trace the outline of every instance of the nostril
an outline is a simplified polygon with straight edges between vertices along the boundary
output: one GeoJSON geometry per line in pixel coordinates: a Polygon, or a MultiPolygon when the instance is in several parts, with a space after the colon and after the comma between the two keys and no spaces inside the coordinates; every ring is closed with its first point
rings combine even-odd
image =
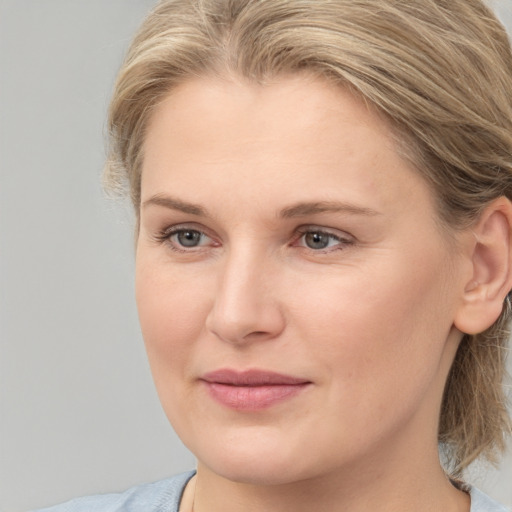
{"type": "Polygon", "coordinates": [[[251,332],[247,335],[244,337],[248,337],[252,336],[255,337],[259,337],[268,335],[268,332],[262,331],[254,331],[252,332],[251,332]]]}
{"type": "Polygon", "coordinates": [[[246,340],[251,340],[264,338],[268,337],[272,337],[271,333],[264,331],[253,331],[242,337],[246,340]]]}

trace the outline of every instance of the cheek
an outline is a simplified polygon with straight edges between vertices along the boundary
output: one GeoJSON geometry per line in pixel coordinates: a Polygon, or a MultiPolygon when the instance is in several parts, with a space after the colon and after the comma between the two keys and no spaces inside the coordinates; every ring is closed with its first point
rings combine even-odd
{"type": "Polygon", "coordinates": [[[149,360],[155,379],[182,376],[192,356],[196,340],[200,337],[209,310],[208,289],[205,282],[201,287],[197,283],[180,275],[171,268],[161,268],[156,262],[145,261],[142,257],[137,260],[136,275],[136,298],[141,328],[149,360]]]}
{"type": "Polygon", "coordinates": [[[361,273],[352,269],[346,275],[330,276],[321,287],[318,282],[301,282],[302,299],[295,299],[296,312],[292,316],[298,320],[297,331],[310,346],[310,351],[330,372],[325,372],[339,389],[339,395],[357,404],[363,389],[367,398],[372,395],[385,401],[399,397],[405,399],[407,394],[426,387],[435,377],[453,321],[453,304],[445,283],[449,269],[443,269],[442,258],[424,265],[413,264],[416,258],[398,259],[383,261],[373,266],[367,265],[361,273]]]}

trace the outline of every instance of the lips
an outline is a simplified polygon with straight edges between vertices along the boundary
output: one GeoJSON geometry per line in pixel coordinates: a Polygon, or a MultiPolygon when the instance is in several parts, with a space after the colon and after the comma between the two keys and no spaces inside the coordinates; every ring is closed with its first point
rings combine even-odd
{"type": "Polygon", "coordinates": [[[312,383],[305,379],[273,372],[259,370],[237,371],[229,369],[222,369],[204,374],[200,380],[205,384],[211,397],[218,402],[227,407],[239,410],[254,411],[268,408],[276,404],[292,398],[304,391],[312,383]]]}

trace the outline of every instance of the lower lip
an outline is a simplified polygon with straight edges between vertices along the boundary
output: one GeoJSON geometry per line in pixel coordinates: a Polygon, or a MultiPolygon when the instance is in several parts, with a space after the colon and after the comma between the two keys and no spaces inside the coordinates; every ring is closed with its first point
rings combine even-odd
{"type": "Polygon", "coordinates": [[[219,383],[205,382],[210,395],[214,399],[223,405],[236,410],[255,411],[265,409],[274,405],[292,398],[302,392],[309,385],[308,383],[288,385],[290,384],[276,385],[248,386],[240,386],[223,384],[219,383]]]}

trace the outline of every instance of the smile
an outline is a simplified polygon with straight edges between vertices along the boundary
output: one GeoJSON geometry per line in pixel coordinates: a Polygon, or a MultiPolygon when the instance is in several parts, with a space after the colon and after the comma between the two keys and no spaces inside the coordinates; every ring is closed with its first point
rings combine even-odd
{"type": "Polygon", "coordinates": [[[223,369],[205,374],[200,380],[204,383],[211,397],[222,405],[236,410],[255,411],[268,408],[275,404],[288,400],[305,390],[311,383],[310,381],[300,378],[259,370],[252,370],[240,372],[233,370],[223,369]]]}

